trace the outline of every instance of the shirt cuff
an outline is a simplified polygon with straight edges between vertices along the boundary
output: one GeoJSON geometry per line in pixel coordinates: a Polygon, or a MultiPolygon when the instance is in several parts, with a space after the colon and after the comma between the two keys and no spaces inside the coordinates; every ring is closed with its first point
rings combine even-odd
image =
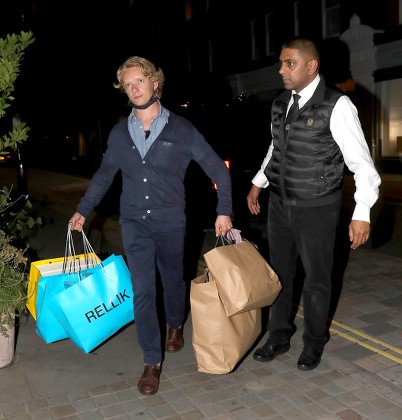
{"type": "Polygon", "coordinates": [[[370,208],[366,205],[361,203],[357,203],[354,210],[352,218],[352,220],[356,220],[365,221],[370,223],[370,208]]]}
{"type": "Polygon", "coordinates": [[[265,175],[262,171],[258,171],[257,173],[252,180],[252,184],[260,188],[266,188],[269,184],[269,183],[265,175]]]}

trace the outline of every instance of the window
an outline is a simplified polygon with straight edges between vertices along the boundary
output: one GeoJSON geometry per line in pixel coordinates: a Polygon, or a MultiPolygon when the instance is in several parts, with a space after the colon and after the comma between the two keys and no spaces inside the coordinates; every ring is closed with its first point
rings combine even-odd
{"type": "Polygon", "coordinates": [[[192,5],[192,1],[190,0],[185,0],[185,19],[186,21],[190,21],[192,18],[193,12],[192,5]]]}
{"type": "Polygon", "coordinates": [[[262,58],[264,50],[264,22],[262,18],[259,18],[251,21],[251,31],[252,53],[252,59],[255,60],[262,58]]]}
{"type": "Polygon", "coordinates": [[[300,17],[300,11],[299,13],[300,7],[300,1],[295,1],[294,4],[294,32],[295,36],[299,36],[300,34],[300,29],[299,25],[300,17]]]}
{"type": "Polygon", "coordinates": [[[323,20],[323,39],[338,36],[340,35],[340,0],[322,0],[322,6],[323,14],[322,12],[323,20]]]}
{"type": "Polygon", "coordinates": [[[212,72],[214,71],[214,48],[213,41],[210,39],[208,39],[208,51],[209,67],[209,71],[212,72]]]}
{"type": "Polygon", "coordinates": [[[266,15],[265,16],[265,34],[266,46],[265,51],[267,56],[273,55],[275,53],[274,44],[275,35],[276,27],[275,18],[275,14],[276,13],[272,12],[266,15]]]}
{"type": "Polygon", "coordinates": [[[380,99],[381,107],[380,112],[381,126],[380,130],[381,148],[381,153],[382,157],[393,157],[402,156],[402,99],[400,94],[402,87],[402,79],[385,80],[377,85],[377,92],[380,92],[380,99]]]}
{"type": "Polygon", "coordinates": [[[255,60],[261,59],[265,56],[269,56],[275,54],[275,48],[274,50],[275,43],[274,43],[276,31],[275,12],[267,13],[263,18],[258,18],[251,21],[251,31],[252,53],[252,59],[255,60]]]}

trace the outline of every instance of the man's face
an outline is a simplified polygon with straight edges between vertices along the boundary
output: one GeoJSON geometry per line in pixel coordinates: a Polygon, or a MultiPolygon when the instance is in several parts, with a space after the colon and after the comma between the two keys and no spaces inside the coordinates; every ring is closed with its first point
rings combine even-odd
{"type": "Polygon", "coordinates": [[[290,90],[294,89],[297,93],[305,87],[315,78],[318,65],[317,60],[309,58],[306,54],[297,49],[285,48],[281,51],[279,60],[280,64],[279,74],[281,75],[285,88],[290,90]]]}
{"type": "Polygon", "coordinates": [[[158,85],[158,82],[152,82],[146,77],[144,75],[139,67],[132,67],[127,69],[123,72],[121,80],[124,87],[126,93],[131,102],[135,105],[140,106],[145,104],[149,101],[158,85]]]}

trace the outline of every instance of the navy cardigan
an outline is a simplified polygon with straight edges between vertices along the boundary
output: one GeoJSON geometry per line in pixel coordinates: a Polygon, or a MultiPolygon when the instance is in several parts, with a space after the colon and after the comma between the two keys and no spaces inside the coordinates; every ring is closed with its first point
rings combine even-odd
{"type": "Polygon", "coordinates": [[[99,203],[110,187],[117,172],[121,169],[122,177],[122,191],[120,199],[120,217],[122,222],[126,219],[143,219],[150,218],[168,226],[185,224],[185,194],[184,179],[187,168],[192,159],[197,162],[212,181],[217,184],[218,190],[217,214],[232,216],[231,177],[225,164],[197,129],[186,119],[170,111],[168,122],[152,145],[144,158],[142,158],[130,136],[128,128],[128,119],[123,120],[114,126],[109,136],[107,148],[99,168],[94,175],[85,194],[78,205],[77,211],[86,218],[94,208],[99,203]]]}

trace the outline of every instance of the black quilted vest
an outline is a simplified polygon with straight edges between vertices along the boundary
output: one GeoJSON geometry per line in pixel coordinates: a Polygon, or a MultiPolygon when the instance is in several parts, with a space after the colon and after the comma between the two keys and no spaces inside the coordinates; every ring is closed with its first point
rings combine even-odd
{"type": "Polygon", "coordinates": [[[299,110],[288,131],[287,142],[284,133],[285,129],[284,121],[291,92],[286,90],[276,98],[272,106],[272,121],[273,155],[264,171],[270,183],[270,190],[284,199],[288,200],[290,204],[310,206],[324,204],[334,201],[340,196],[344,170],[344,162],[342,154],[330,131],[330,119],[334,106],[342,94],[325,86],[322,76],[320,82],[310,100],[299,110]]]}

